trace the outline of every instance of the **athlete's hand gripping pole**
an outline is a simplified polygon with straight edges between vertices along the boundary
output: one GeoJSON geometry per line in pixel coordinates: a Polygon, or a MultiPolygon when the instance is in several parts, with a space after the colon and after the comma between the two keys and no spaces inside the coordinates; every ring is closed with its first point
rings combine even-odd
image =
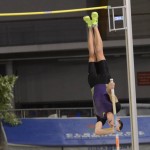
{"type": "MultiPolygon", "coordinates": [[[[114,88],[112,89],[111,90],[111,94],[113,106],[114,122],[114,128],[116,136],[116,150],[120,150],[119,140],[119,136],[117,130],[116,131],[117,123],[118,123],[117,120],[116,107],[116,100],[114,88]]],[[[112,78],[111,80],[110,78],[110,83],[114,83],[112,78]]]]}

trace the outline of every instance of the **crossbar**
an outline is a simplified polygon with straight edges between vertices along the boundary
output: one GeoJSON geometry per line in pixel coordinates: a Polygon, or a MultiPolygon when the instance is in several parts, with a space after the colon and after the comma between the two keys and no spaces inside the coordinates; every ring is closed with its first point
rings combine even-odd
{"type": "Polygon", "coordinates": [[[95,7],[85,8],[71,9],[65,10],[61,10],[47,11],[33,12],[25,12],[11,13],[0,13],[0,17],[15,16],[23,16],[36,15],[40,15],[55,14],[68,13],[79,12],[84,11],[95,10],[102,9],[106,9],[109,7],[107,6],[98,6],[100,7],[95,7]]]}

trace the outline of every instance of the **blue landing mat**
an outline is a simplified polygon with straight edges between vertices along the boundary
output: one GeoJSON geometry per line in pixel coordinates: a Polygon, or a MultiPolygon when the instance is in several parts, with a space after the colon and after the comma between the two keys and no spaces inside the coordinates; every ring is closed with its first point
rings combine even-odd
{"type": "MultiPolygon", "coordinates": [[[[35,145],[40,146],[76,146],[107,145],[111,145],[115,144],[115,139],[114,135],[96,136],[94,133],[94,126],[96,122],[96,118],[86,118],[54,119],[43,119],[39,118],[41,119],[22,119],[22,125],[16,126],[17,127],[12,127],[7,124],[3,124],[4,130],[7,138],[7,142],[9,143],[16,144],[35,145]]],[[[139,131],[137,131],[137,134],[139,134],[139,139],[140,143],[150,143],[150,117],[138,117],[138,121],[139,131]]],[[[129,117],[124,117],[126,118],[122,118],[124,125],[122,132],[120,132],[120,143],[123,144],[131,144],[131,138],[130,121],[129,117]]],[[[108,127],[107,125],[104,127],[108,127]]]]}

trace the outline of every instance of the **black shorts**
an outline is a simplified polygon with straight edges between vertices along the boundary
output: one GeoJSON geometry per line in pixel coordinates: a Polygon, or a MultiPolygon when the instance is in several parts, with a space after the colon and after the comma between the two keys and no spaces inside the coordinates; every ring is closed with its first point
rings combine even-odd
{"type": "Polygon", "coordinates": [[[89,62],[89,66],[88,71],[89,75],[88,73],[88,82],[91,88],[95,86],[97,84],[106,84],[110,82],[110,78],[111,78],[108,67],[106,60],[102,60],[98,62],[89,62]]]}

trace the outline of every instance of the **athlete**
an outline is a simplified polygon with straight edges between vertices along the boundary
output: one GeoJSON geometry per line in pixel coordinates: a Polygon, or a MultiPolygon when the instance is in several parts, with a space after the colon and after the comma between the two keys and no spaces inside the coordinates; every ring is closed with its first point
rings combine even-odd
{"type": "MultiPolygon", "coordinates": [[[[97,118],[97,122],[95,126],[95,134],[100,135],[111,134],[115,132],[114,125],[114,117],[112,104],[112,100],[111,89],[115,89],[115,83],[110,82],[110,78],[111,78],[108,68],[105,56],[104,56],[102,39],[98,28],[98,13],[96,12],[92,12],[91,17],[90,19],[90,16],[84,16],[83,19],[88,27],[88,40],[89,58],[88,81],[92,92],[93,104],[95,112],[95,114],[97,118]],[[111,128],[103,128],[103,126],[106,122],[107,121],[110,127],[111,128]]],[[[122,129],[123,125],[122,121],[118,118],[117,119],[117,126],[115,127],[118,132],[122,129]]],[[[117,98],[115,95],[116,109],[117,113],[120,111],[121,107],[120,103],[119,103],[117,98]]]]}

